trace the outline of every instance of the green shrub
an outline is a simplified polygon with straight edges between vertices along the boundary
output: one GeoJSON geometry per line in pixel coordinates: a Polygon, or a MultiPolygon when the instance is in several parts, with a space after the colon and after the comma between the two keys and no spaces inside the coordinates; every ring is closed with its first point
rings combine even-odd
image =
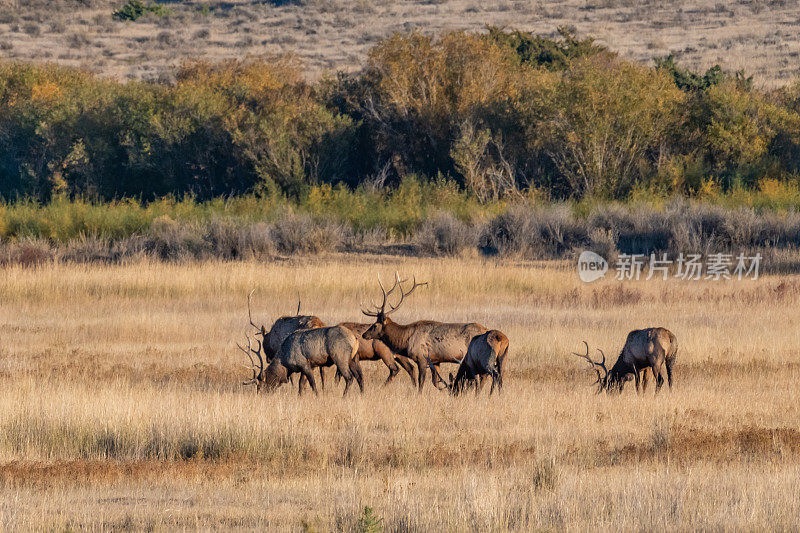
{"type": "Polygon", "coordinates": [[[561,79],[548,106],[547,116],[538,129],[546,151],[552,158],[573,197],[598,196],[608,198],[619,198],[627,196],[634,186],[655,173],[659,150],[678,121],[678,112],[683,96],[665,73],[603,56],[575,61],[561,79]]]}
{"type": "Polygon", "coordinates": [[[573,59],[589,56],[608,51],[603,47],[595,44],[593,38],[588,38],[581,40],[576,38],[573,31],[564,27],[559,27],[558,32],[561,38],[560,40],[555,40],[520,31],[507,31],[501,28],[489,27],[488,38],[492,41],[509,47],[514,50],[521,62],[543,67],[549,70],[566,70],[573,59]]]}
{"type": "Polygon", "coordinates": [[[365,506],[362,514],[357,521],[355,530],[359,533],[379,533],[383,531],[383,519],[376,515],[373,509],[369,506],[365,506]]]}
{"type": "Polygon", "coordinates": [[[120,9],[114,11],[112,15],[115,18],[122,21],[134,21],[147,14],[152,14],[158,17],[163,17],[170,14],[170,10],[166,7],[160,4],[153,2],[146,4],[141,0],[127,0],[127,3],[123,5],[120,9]]]}

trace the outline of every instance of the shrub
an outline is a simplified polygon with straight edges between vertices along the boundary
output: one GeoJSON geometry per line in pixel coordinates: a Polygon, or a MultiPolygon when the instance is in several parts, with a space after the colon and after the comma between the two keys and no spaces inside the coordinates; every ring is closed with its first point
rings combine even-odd
{"type": "Polygon", "coordinates": [[[543,139],[544,146],[574,196],[597,196],[609,198],[625,197],[637,182],[646,178],[655,168],[653,158],[678,119],[677,110],[683,96],[665,73],[600,55],[574,62],[565,73],[547,106],[547,116],[538,130],[543,139]]]}
{"type": "Polygon", "coordinates": [[[310,253],[314,254],[324,252],[335,251],[341,247],[348,233],[344,226],[331,221],[314,221],[309,215],[300,215],[288,214],[274,223],[272,230],[273,241],[278,251],[285,254],[310,253]]]}
{"type": "Polygon", "coordinates": [[[421,224],[420,228],[415,234],[414,238],[421,250],[430,255],[458,255],[467,249],[474,249],[478,240],[478,235],[476,229],[459,220],[449,212],[439,211],[430,216],[421,224]]]}
{"type": "Polygon", "coordinates": [[[495,27],[489,27],[489,39],[495,42],[512,48],[518,56],[521,62],[543,67],[549,70],[566,70],[573,59],[594,55],[606,51],[604,47],[595,44],[592,38],[580,40],[575,37],[573,32],[564,27],[559,27],[558,32],[561,38],[560,40],[554,40],[520,31],[508,31],[495,27]]]}
{"type": "Polygon", "coordinates": [[[372,508],[368,506],[365,506],[362,514],[357,521],[355,530],[359,533],[379,533],[383,531],[383,519],[377,516],[372,508]]]}
{"type": "Polygon", "coordinates": [[[585,222],[575,218],[567,205],[556,205],[549,208],[532,208],[522,203],[512,207],[506,212],[489,221],[481,238],[481,245],[488,253],[498,253],[502,255],[515,255],[537,259],[545,259],[561,257],[581,247],[586,247],[589,242],[589,230],[585,222]]]}
{"type": "Polygon", "coordinates": [[[0,264],[6,265],[11,264],[16,264],[24,266],[34,266],[51,261],[55,259],[55,251],[52,245],[44,239],[26,238],[19,241],[7,242],[0,246],[0,264]]]}
{"type": "Polygon", "coordinates": [[[170,14],[170,10],[164,6],[153,2],[146,4],[141,0],[129,0],[121,8],[113,12],[113,17],[122,21],[135,21],[143,16],[147,14],[152,14],[158,17],[163,17],[170,14]]]}
{"type": "Polygon", "coordinates": [[[67,261],[79,263],[92,263],[96,262],[111,263],[120,259],[120,255],[113,252],[118,252],[119,248],[113,251],[108,240],[92,236],[81,235],[78,239],[73,239],[68,241],[61,254],[61,259],[67,261]]]}

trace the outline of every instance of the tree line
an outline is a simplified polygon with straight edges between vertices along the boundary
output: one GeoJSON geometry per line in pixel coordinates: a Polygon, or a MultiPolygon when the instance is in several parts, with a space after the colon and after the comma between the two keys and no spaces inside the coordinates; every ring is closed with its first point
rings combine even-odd
{"type": "Polygon", "coordinates": [[[589,38],[579,39],[562,28],[555,39],[492,28],[483,33],[451,32],[435,38],[416,33],[396,33],[373,47],[360,71],[339,72],[310,83],[292,56],[220,63],[187,62],[177,71],[174,82],[114,81],[77,69],[48,64],[0,61],[0,196],[7,201],[23,198],[44,202],[63,196],[103,200],[135,198],[147,201],[167,195],[203,199],[250,194],[302,198],[318,184],[342,184],[352,189],[394,187],[410,176],[418,180],[452,181],[480,202],[514,198],[531,190],[552,199],[624,199],[638,191],[693,195],[709,190],[758,189],[764,182],[796,183],[800,174],[800,82],[775,90],[758,89],[742,72],[727,72],[716,66],[701,74],[681,68],[672,57],[657,59],[652,67],[626,61],[589,38]]]}

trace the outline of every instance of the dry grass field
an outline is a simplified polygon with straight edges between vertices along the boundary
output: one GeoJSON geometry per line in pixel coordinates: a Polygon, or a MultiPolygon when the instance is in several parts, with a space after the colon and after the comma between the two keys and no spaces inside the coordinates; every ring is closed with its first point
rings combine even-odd
{"type": "Polygon", "coordinates": [[[572,263],[496,263],[475,258],[433,259],[336,255],[269,263],[140,263],[127,266],[48,265],[36,268],[8,267],[0,271],[0,526],[4,529],[187,529],[369,530],[362,517],[364,506],[371,506],[386,531],[795,529],[800,511],[800,317],[800,276],[763,277],[756,281],[704,282],[659,281],[579,283],[572,263]],[[379,363],[365,363],[367,392],[343,397],[331,378],[320,398],[285,387],[273,395],[258,395],[237,385],[247,374],[235,345],[247,329],[245,295],[254,287],[257,321],[293,313],[299,294],[304,309],[329,322],[360,319],[358,303],[374,296],[376,271],[389,278],[395,270],[431,282],[408,299],[396,317],[399,323],[421,318],[477,322],[502,329],[512,341],[503,395],[453,398],[429,386],[419,396],[403,374],[386,388],[379,387],[387,372],[379,363]],[[586,364],[569,354],[584,340],[616,355],[630,329],[653,325],[669,327],[679,339],[675,390],[659,395],[594,396],[586,364]]]}
{"type": "Polygon", "coordinates": [[[580,35],[591,35],[626,58],[647,61],[673,52],[684,66],[703,69],[718,63],[731,70],[744,69],[764,86],[781,85],[800,74],[800,5],[797,0],[740,0],[732,2],[697,0],[670,2],[663,0],[571,0],[567,1],[457,0],[305,0],[291,1],[219,0],[164,2],[172,12],[166,17],[149,16],[134,22],[115,21],[111,11],[125,3],[121,0],[6,0],[0,3],[0,57],[53,62],[85,67],[109,76],[154,79],[170,76],[175,66],[185,59],[200,56],[211,60],[288,52],[295,53],[305,60],[312,78],[329,69],[351,69],[362,63],[370,46],[395,31],[416,30],[433,34],[453,29],[482,30],[488,23],[554,36],[558,25],[574,26],[580,35]]]}

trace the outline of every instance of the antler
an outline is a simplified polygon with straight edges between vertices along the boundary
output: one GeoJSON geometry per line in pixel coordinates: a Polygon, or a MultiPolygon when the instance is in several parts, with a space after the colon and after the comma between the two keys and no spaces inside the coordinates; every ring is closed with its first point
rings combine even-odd
{"type": "Polygon", "coordinates": [[[602,357],[602,361],[598,364],[599,363],[595,363],[595,365],[600,366],[603,370],[604,371],[603,380],[608,376],[608,369],[607,369],[605,364],[606,360],[606,356],[602,350],[598,348],[597,350],[599,351],[602,357]]]}
{"type": "Polygon", "coordinates": [[[246,336],[248,343],[248,347],[245,348],[237,342],[237,347],[247,355],[252,366],[242,365],[251,369],[253,373],[253,377],[241,384],[243,385],[248,385],[256,382],[263,371],[263,360],[260,353],[262,345],[261,341],[257,340],[258,345],[258,349],[253,349],[251,340],[248,334],[246,336]],[[257,367],[251,353],[253,353],[257,356],[259,363],[257,367]]]}
{"type": "Polygon", "coordinates": [[[377,317],[384,312],[388,297],[397,287],[400,283],[399,275],[396,271],[395,278],[395,282],[391,289],[387,292],[384,287],[380,278],[380,274],[377,275],[378,282],[383,294],[383,298],[381,306],[377,306],[373,301],[371,302],[376,311],[369,311],[362,309],[362,313],[368,316],[373,317],[377,317]]]}
{"type": "Polygon", "coordinates": [[[400,289],[401,293],[401,297],[396,306],[392,306],[390,303],[391,310],[385,313],[387,315],[391,314],[398,309],[403,302],[405,297],[413,293],[416,288],[420,286],[427,285],[427,282],[417,283],[414,276],[412,281],[412,285],[411,289],[407,292],[403,289],[402,284],[399,279],[396,273],[396,284],[400,289]]]}
{"type": "Polygon", "coordinates": [[[256,329],[256,335],[261,335],[265,339],[267,335],[266,329],[262,323],[261,327],[254,323],[252,316],[251,305],[251,298],[256,289],[254,289],[249,292],[247,299],[248,301],[248,314],[250,325],[256,329]]]}
{"type": "Polygon", "coordinates": [[[588,361],[593,369],[596,373],[597,377],[596,381],[593,383],[603,383],[608,374],[608,370],[605,364],[606,359],[605,355],[602,350],[598,349],[602,356],[602,360],[600,363],[596,362],[590,357],[589,352],[589,347],[587,342],[583,341],[586,348],[586,354],[581,354],[574,352],[571,353],[577,356],[588,361]],[[603,368],[604,374],[602,377],[598,367],[603,368]]]}

